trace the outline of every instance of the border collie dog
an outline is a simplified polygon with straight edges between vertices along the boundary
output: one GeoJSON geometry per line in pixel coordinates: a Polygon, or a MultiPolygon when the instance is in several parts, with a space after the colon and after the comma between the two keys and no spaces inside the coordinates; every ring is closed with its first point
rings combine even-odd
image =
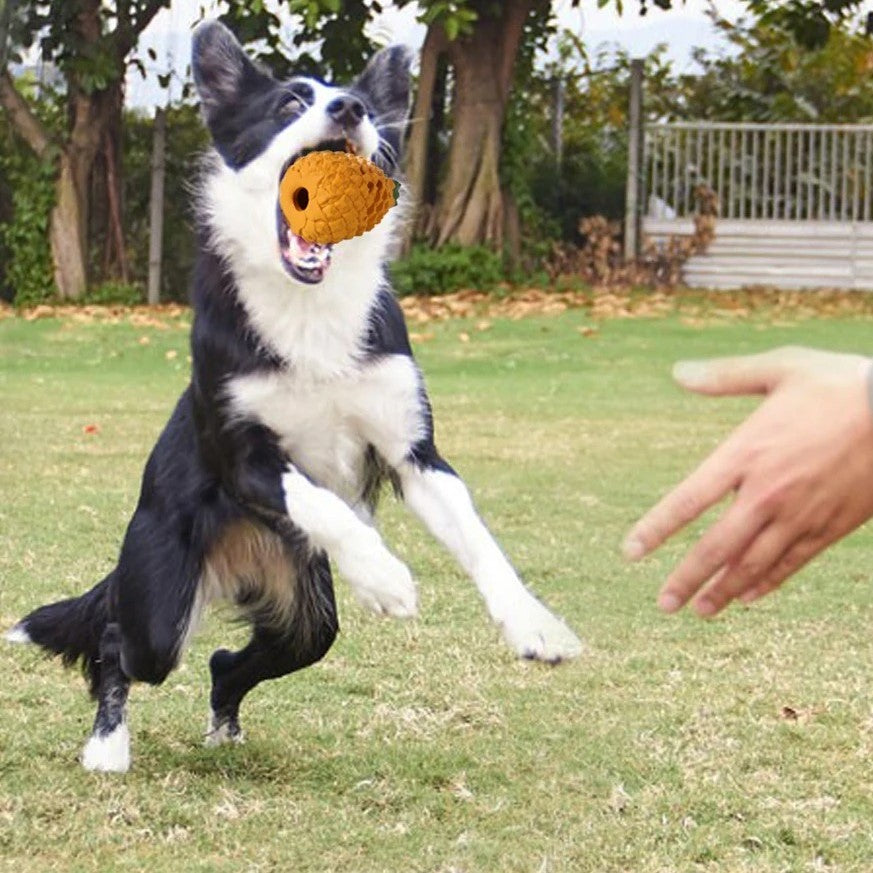
{"type": "Polygon", "coordinates": [[[211,656],[211,709],[207,743],[240,741],[239,707],[245,695],[261,681],[298,671],[325,656],[338,631],[330,558],[365,608],[402,619],[417,613],[417,591],[407,567],[389,552],[371,521],[380,485],[386,481],[470,575],[507,642],[518,656],[556,663],[580,652],[578,638],[528,591],[478,516],[464,484],[436,449],[430,403],[385,271],[397,209],[362,236],[332,246],[311,244],[292,234],[278,206],[278,183],[289,164],[306,150],[351,146],[395,177],[409,98],[409,54],[397,46],[378,52],[358,79],[344,88],[301,76],[280,82],[251,62],[228,29],[213,21],[200,26],[193,37],[193,74],[214,145],[199,193],[199,255],[193,281],[192,378],[146,463],[139,497],[114,569],[88,593],[36,609],[6,634],[10,641],[35,643],[73,663],[80,660],[97,705],[95,725],[81,757],[86,769],[124,772],[131,763],[125,705],[131,680],[160,684],[178,663],[205,604],[220,597],[233,601],[252,626],[251,640],[238,652],[220,649],[211,656]]]}

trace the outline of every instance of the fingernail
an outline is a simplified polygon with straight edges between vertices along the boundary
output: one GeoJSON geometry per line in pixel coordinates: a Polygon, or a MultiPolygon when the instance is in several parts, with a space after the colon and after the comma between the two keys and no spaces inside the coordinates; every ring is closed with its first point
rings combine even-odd
{"type": "Polygon", "coordinates": [[[682,602],[680,598],[674,594],[666,593],[659,596],[657,603],[659,608],[666,613],[670,614],[674,613],[680,609],[682,605],[682,602]]]}
{"type": "Polygon", "coordinates": [[[708,380],[708,369],[705,363],[698,361],[680,361],[675,364],[672,371],[673,378],[682,385],[692,388],[707,384],[708,380]]]}
{"type": "Polygon", "coordinates": [[[639,538],[634,536],[630,536],[624,542],[622,546],[622,552],[625,558],[630,561],[637,561],[641,559],[646,555],[647,551],[645,544],[639,538]]]}

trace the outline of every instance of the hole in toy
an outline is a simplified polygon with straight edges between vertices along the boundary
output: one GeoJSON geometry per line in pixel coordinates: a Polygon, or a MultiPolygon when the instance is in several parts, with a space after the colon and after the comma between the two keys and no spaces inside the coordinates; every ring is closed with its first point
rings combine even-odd
{"type": "Polygon", "coordinates": [[[309,203],[309,194],[306,188],[300,187],[293,192],[292,199],[293,205],[297,210],[302,211],[306,209],[309,203]]]}

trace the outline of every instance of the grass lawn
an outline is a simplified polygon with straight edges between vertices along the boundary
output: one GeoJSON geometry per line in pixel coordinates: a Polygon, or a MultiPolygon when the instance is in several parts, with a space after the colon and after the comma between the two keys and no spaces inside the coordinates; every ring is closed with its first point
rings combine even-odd
{"type": "MultiPolygon", "coordinates": [[[[582,660],[555,668],[513,660],[460,571],[393,500],[386,497],[381,524],[387,541],[412,568],[421,586],[421,618],[409,624],[377,619],[359,611],[342,579],[338,584],[343,634],[325,661],[301,674],[260,686],[244,704],[245,746],[208,751],[201,746],[208,698],[207,657],[217,645],[240,644],[244,630],[213,613],[180,667],[161,688],[135,687],[130,704],[134,765],[127,777],[87,775],[76,761],[94,715],[80,678],[27,647],[0,646],[0,868],[18,871],[458,871],[781,871],[873,869],[873,608],[870,591],[873,535],[862,531],[828,553],[775,596],[712,622],[659,615],[652,603],[661,578],[690,542],[690,534],[636,568],[622,563],[617,546],[629,524],[751,408],[747,399],[717,401],[682,395],[669,381],[669,365],[676,358],[753,351],[789,342],[867,351],[873,350],[873,319],[705,318],[610,319],[595,326],[584,309],[521,320],[449,320],[430,325],[417,350],[434,399],[440,446],[471,486],[483,514],[530,585],[580,632],[589,648],[582,660]]],[[[0,622],[5,628],[36,605],[83,591],[110,568],[136,495],[143,462],[187,377],[187,315],[161,322],[80,323],[72,319],[0,320],[0,622]]]]}

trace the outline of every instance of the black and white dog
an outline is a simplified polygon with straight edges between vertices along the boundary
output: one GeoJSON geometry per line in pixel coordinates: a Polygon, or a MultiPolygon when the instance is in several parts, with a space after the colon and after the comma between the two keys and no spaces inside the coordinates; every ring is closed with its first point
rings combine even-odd
{"type": "Polygon", "coordinates": [[[325,655],[339,630],[329,557],[364,606],[378,613],[407,618],[417,613],[416,589],[407,567],[389,552],[370,521],[380,486],[387,479],[410,508],[468,571],[510,647],[520,656],[554,662],[579,654],[578,638],[525,588],[478,516],[462,481],[436,451],[430,405],[399,308],[386,281],[385,266],[397,210],[361,237],[328,246],[310,244],[292,234],[278,208],[278,183],[285,169],[304,149],[333,148],[345,141],[395,176],[408,103],[410,57],[399,47],[377,53],[362,75],[346,89],[305,78],[277,81],[250,61],[227,28],[207,22],[194,33],[192,69],[215,148],[203,181],[199,205],[200,249],[193,285],[192,378],[145,466],[140,498],[127,530],[116,567],[88,594],[34,610],[6,635],[12,641],[37,643],[71,663],[81,660],[99,708],[81,760],[88,770],[126,771],[130,760],[126,702],[131,680],[160,684],[177,664],[205,604],[219,597],[233,600],[252,623],[251,641],[240,651],[216,650],[211,659],[211,714],[207,743],[240,740],[239,709],[242,699],[259,682],[305,668],[325,655]]]}

